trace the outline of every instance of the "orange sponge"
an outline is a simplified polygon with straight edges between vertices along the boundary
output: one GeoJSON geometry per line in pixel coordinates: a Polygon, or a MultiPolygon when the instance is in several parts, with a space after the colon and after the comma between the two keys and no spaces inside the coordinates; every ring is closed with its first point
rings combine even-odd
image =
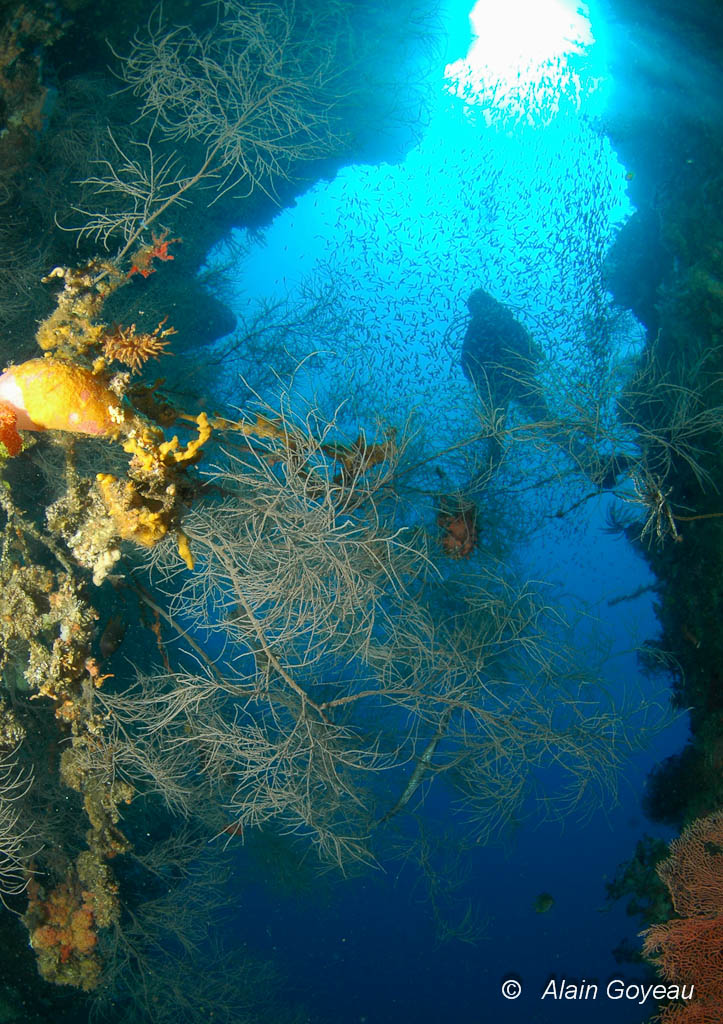
{"type": "Polygon", "coordinates": [[[15,411],[14,429],[39,430],[52,429],[101,436],[114,436],[118,434],[126,418],[120,399],[91,371],[75,364],[47,358],[38,358],[7,368],[0,378],[0,403],[15,411]]]}

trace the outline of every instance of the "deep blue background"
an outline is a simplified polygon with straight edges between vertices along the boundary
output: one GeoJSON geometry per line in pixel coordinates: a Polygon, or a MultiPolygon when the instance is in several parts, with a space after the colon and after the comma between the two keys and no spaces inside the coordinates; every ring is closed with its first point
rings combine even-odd
{"type": "MultiPolygon", "coordinates": [[[[562,102],[557,116],[544,95],[526,118],[474,114],[451,100],[443,85],[444,64],[463,55],[458,42],[467,35],[465,6],[456,2],[444,10],[453,43],[440,59],[437,104],[418,144],[402,164],[345,168],[333,182],[319,183],[276,221],[238,269],[239,312],[266,298],[295,300],[311,279],[337,282],[337,311],[347,328],[333,338],[308,339],[327,352],[303,386],[331,410],[342,395],[350,431],[381,407],[402,413],[423,405],[427,430],[419,445],[442,447],[465,428],[453,411],[470,392],[457,358],[461,334],[443,340],[451,322],[464,316],[466,296],[479,285],[513,307],[538,338],[540,323],[559,359],[574,361],[580,294],[632,208],[626,197],[626,173],[595,121],[605,101],[605,26],[592,8],[592,31],[598,43],[579,66],[580,103],[562,102]]],[[[480,942],[439,944],[415,874],[390,863],[361,878],[327,881],[300,898],[268,888],[248,852],[239,851],[239,869],[249,880],[228,930],[256,952],[272,956],[312,1018],[345,1024],[454,1021],[555,1024],[564,1021],[629,1024],[647,1019],[656,1007],[607,1001],[603,989],[610,978],[650,982],[646,968],[616,965],[611,950],[638,930],[621,906],[605,905],[605,885],[645,830],[669,839],[670,834],[644,821],[640,804],[649,767],[684,743],[688,728],[682,716],[630,762],[621,781],[618,806],[596,811],[587,821],[539,824],[532,815],[507,842],[472,850],[463,895],[472,901],[484,926],[480,942]],[[550,978],[599,982],[598,1000],[583,1003],[539,999],[550,978]],[[521,979],[524,994],[515,1003],[503,1000],[499,986],[509,975],[521,979]],[[555,898],[550,912],[537,914],[533,904],[542,891],[555,898]]],[[[546,580],[598,618],[610,649],[605,666],[606,682],[619,699],[654,699],[661,682],[641,679],[634,649],[657,634],[651,594],[610,606],[606,602],[652,582],[644,563],[625,542],[603,533],[604,496],[571,513],[574,523],[537,530],[515,554],[516,567],[524,578],[546,580]]],[[[441,788],[428,794],[424,813],[462,839],[461,825],[441,788]]],[[[642,344],[642,329],[630,319],[612,354],[623,372],[642,344]]]]}

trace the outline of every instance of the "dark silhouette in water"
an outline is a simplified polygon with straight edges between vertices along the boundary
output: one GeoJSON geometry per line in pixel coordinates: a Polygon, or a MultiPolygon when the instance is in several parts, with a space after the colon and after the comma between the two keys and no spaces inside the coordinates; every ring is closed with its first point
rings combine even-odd
{"type": "MultiPolygon", "coordinates": [[[[543,396],[534,383],[534,373],[542,354],[541,350],[525,327],[516,319],[511,310],[483,289],[479,288],[473,291],[466,302],[471,316],[464,338],[461,360],[464,373],[477,389],[484,403],[497,413],[502,412],[501,424],[506,423],[511,402],[515,402],[527,418],[534,422],[548,419],[550,415],[543,396]]],[[[488,473],[493,473],[499,468],[505,453],[499,435],[489,437],[488,473]]]]}
{"type": "Polygon", "coordinates": [[[549,414],[543,398],[530,383],[542,354],[541,349],[524,326],[517,320],[509,308],[481,288],[472,292],[467,302],[471,316],[462,346],[462,366],[465,374],[485,396],[488,392],[494,408],[503,408],[506,414],[511,401],[515,401],[528,416],[535,420],[548,418],[549,414]]]}
{"type": "MultiPolygon", "coordinates": [[[[634,460],[622,453],[611,453],[603,457],[576,436],[575,425],[562,420],[548,408],[542,388],[537,385],[535,375],[543,356],[542,349],[529,332],[516,318],[510,308],[479,287],[473,291],[467,301],[470,317],[463,342],[461,360],[464,373],[494,410],[503,412],[502,425],[506,423],[512,402],[531,424],[556,423],[562,428],[563,447],[595,486],[595,492],[614,489],[622,476],[629,472],[634,460]]],[[[490,437],[489,472],[499,468],[504,452],[499,436],[490,437]]]]}

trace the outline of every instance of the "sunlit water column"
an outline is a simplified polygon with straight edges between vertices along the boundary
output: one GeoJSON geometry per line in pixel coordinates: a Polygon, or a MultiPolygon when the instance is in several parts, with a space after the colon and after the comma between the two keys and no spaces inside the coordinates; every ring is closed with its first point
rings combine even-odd
{"type": "MultiPolygon", "coordinates": [[[[586,6],[570,0],[512,0],[502,6],[492,0],[479,0],[470,16],[473,38],[467,56],[446,67],[447,89],[463,102],[465,126],[459,130],[479,152],[490,152],[495,215],[481,249],[480,283],[500,300],[510,304],[544,350],[549,360],[546,382],[553,405],[556,389],[583,387],[596,373],[609,401],[608,415],[615,416],[614,395],[624,384],[643,345],[643,331],[632,315],[616,308],[606,288],[604,263],[617,231],[632,211],[626,192],[628,177],[598,124],[607,96],[603,25],[586,6]]],[[[564,496],[549,488],[541,500],[551,503],[545,527],[528,540],[518,554],[529,573],[555,582],[603,616],[605,629],[615,637],[611,650],[631,651],[657,628],[649,599],[609,608],[606,601],[652,581],[636,552],[600,531],[606,498],[583,502],[555,528],[554,511],[565,507],[564,496]]],[[[613,662],[614,674],[623,680],[636,678],[635,657],[613,662]]]]}
{"type": "MultiPolygon", "coordinates": [[[[446,447],[470,430],[471,386],[462,372],[460,358],[468,295],[480,286],[513,308],[554,362],[571,357],[582,372],[590,326],[609,303],[602,283],[602,263],[616,230],[629,211],[624,172],[606,140],[591,124],[601,99],[604,74],[587,16],[552,0],[500,4],[482,0],[471,13],[474,38],[467,57],[439,70],[438,100],[423,138],[402,163],[347,167],[331,182],[320,182],[275,220],[264,236],[264,246],[251,245],[239,279],[242,312],[256,301],[288,299],[293,307],[330,282],[335,327],[330,337],[310,329],[305,350],[323,349],[303,389],[330,414],[344,402],[340,422],[352,432],[379,416],[400,420],[415,410],[423,409],[424,443],[429,449],[446,447]]],[[[625,332],[618,332],[613,359],[627,357],[625,332]]],[[[455,3],[446,14],[463,22],[469,11],[455,3]]],[[[630,346],[640,338],[631,324],[630,346]]]]}

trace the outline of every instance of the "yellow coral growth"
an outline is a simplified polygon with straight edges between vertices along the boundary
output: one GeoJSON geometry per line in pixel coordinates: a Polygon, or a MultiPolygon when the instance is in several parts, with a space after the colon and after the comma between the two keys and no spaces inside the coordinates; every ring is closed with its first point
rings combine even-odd
{"type": "Polygon", "coordinates": [[[81,268],[56,267],[43,281],[47,282],[63,280],[63,288],[57,298],[57,307],[49,317],[40,324],[35,336],[40,347],[47,352],[54,351],[65,358],[73,360],[98,347],[106,331],[105,325],[94,322],[109,294],[127,282],[127,276],[121,273],[113,263],[102,261],[94,261],[81,268]]]}
{"type": "Polygon", "coordinates": [[[138,492],[131,481],[123,481],[109,474],[97,474],[96,482],[108,512],[114,520],[119,535],[122,539],[131,540],[145,547],[152,547],[162,539],[168,531],[168,524],[165,520],[163,509],[153,510],[144,504],[138,492]]]}
{"type": "Polygon", "coordinates": [[[210,437],[212,432],[212,427],[205,413],[201,413],[195,420],[198,430],[198,437],[181,448],[178,436],[160,444],[157,443],[157,432],[147,428],[133,434],[124,442],[123,447],[126,452],[133,455],[138,471],[145,474],[157,475],[163,468],[194,460],[210,437]]]}
{"type": "Polygon", "coordinates": [[[194,563],[187,537],[178,526],[179,508],[177,481],[177,469],[196,460],[212,432],[208,417],[203,413],[196,418],[198,436],[182,447],[176,435],[169,441],[161,441],[162,434],[152,427],[138,424],[123,444],[124,451],[133,456],[129,469],[129,480],[123,481],[107,474],[99,474],[96,479],[98,490],[121,538],[134,541],[146,547],[152,547],[162,539],[171,528],[176,529],[179,553],[190,570],[194,563]]]}

